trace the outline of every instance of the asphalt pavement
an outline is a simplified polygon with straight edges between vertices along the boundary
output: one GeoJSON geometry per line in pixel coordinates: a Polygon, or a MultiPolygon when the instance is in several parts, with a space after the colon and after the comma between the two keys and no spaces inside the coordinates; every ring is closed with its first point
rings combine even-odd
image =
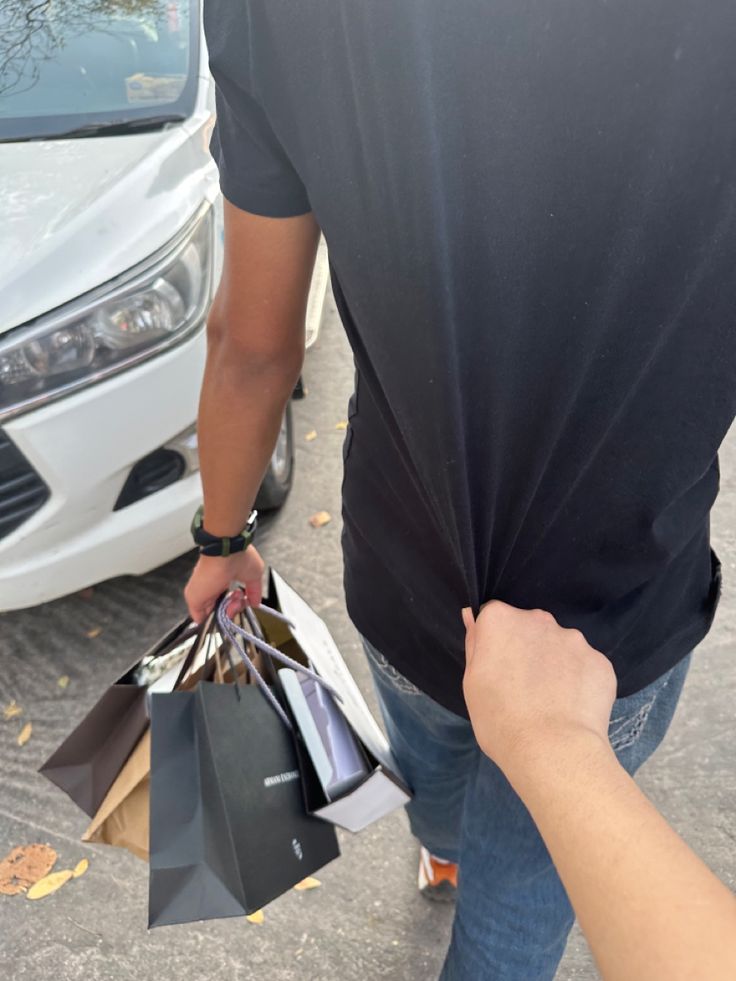
{"type": "MultiPolygon", "coordinates": [[[[323,981],[340,977],[343,981],[432,981],[438,974],[451,929],[452,908],[425,903],[416,892],[416,850],[402,812],[392,815],[358,836],[341,835],[342,857],[319,873],[321,888],[282,897],[267,908],[262,926],[240,919],[146,930],[147,876],[145,864],[123,851],[79,842],[86,818],[35,770],[94,702],[104,687],[184,612],[180,593],[194,559],[191,553],[141,578],[123,577],[41,607],[0,616],[0,709],[14,699],[23,709],[22,717],[0,722],[0,857],[17,844],[48,841],[59,853],[59,868],[90,858],[88,873],[41,901],[0,895],[0,976],[15,981],[113,981],[179,978],[215,981],[323,981]],[[34,730],[26,746],[17,746],[18,732],[30,720],[34,730]],[[57,681],[65,674],[71,680],[65,689],[57,681]]],[[[696,655],[676,719],[662,748],[640,773],[640,784],[681,834],[733,889],[736,884],[736,774],[733,749],[736,733],[736,439],[731,436],[723,455],[721,496],[714,519],[714,539],[724,565],[724,595],[716,625],[696,655]]],[[[259,544],[266,560],[275,565],[323,617],[373,706],[368,671],[344,607],[340,545],[341,427],[353,381],[352,360],[331,300],[319,341],[306,357],[307,398],[294,404],[298,467],[291,497],[282,512],[263,524],[259,544]],[[325,509],[333,520],[317,530],[309,525],[308,517],[325,509]]],[[[594,979],[597,975],[581,935],[573,933],[558,979],[594,979]]]]}

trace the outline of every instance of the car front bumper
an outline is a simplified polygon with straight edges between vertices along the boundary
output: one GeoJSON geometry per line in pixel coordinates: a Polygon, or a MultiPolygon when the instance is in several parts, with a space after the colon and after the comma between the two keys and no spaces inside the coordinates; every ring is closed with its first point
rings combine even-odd
{"type": "Polygon", "coordinates": [[[167,353],[95,385],[8,422],[2,429],[49,489],[47,501],[18,527],[0,540],[0,610],[24,608],[59,597],[119,574],[142,574],[192,548],[188,524],[202,497],[199,472],[188,473],[165,488],[119,510],[113,510],[131,469],[141,458],[165,445],[195,422],[205,351],[205,332],[201,332],[167,353]]]}

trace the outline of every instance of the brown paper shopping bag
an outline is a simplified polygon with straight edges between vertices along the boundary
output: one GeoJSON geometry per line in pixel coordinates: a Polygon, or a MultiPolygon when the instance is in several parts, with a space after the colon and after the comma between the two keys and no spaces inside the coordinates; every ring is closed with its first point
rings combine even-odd
{"type": "Polygon", "coordinates": [[[147,862],[149,854],[150,749],[151,743],[149,727],[136,746],[107,793],[94,818],[82,837],[85,842],[103,843],[126,849],[147,862]]]}

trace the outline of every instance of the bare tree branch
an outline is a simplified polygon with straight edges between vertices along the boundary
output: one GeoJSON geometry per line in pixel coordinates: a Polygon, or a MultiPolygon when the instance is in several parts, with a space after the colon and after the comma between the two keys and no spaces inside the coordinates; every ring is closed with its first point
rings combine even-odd
{"type": "Polygon", "coordinates": [[[25,91],[38,81],[41,65],[57,54],[66,41],[100,27],[108,27],[110,18],[117,17],[149,15],[156,12],[163,17],[168,5],[167,0],[33,0],[29,3],[24,0],[0,0],[0,96],[25,91]]]}

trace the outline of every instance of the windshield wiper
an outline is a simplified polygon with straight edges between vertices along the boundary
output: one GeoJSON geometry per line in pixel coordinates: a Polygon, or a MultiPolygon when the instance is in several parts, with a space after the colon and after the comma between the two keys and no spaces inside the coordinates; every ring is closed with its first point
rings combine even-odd
{"type": "Polygon", "coordinates": [[[92,137],[100,135],[120,135],[135,132],[161,129],[168,124],[180,123],[186,120],[186,116],[182,114],[166,114],[163,115],[116,120],[112,120],[87,124],[64,131],[32,135],[24,137],[0,138],[0,142],[14,142],[69,139],[92,137]]]}

